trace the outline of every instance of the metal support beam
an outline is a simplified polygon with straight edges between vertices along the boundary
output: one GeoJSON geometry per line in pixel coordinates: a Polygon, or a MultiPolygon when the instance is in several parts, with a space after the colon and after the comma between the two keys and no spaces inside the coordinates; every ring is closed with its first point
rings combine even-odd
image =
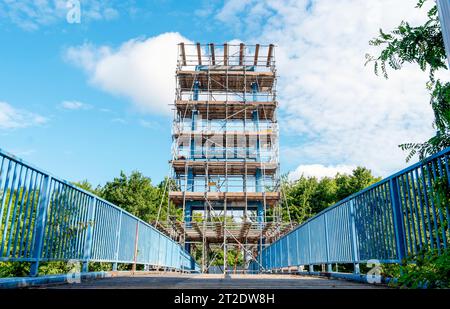
{"type": "Polygon", "coordinates": [[[201,48],[200,43],[197,43],[197,51],[198,61],[198,65],[202,65],[202,61],[201,48]]]}
{"type": "Polygon", "coordinates": [[[184,43],[180,43],[180,49],[182,62],[182,66],[186,66],[187,65],[186,60],[185,46],[184,43]]]}

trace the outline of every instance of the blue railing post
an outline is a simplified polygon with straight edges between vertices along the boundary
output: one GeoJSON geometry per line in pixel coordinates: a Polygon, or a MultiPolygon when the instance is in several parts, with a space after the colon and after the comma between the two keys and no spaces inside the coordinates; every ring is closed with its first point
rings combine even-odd
{"type": "Polygon", "coordinates": [[[308,228],[308,237],[309,259],[308,264],[309,262],[309,272],[313,272],[314,270],[314,266],[312,262],[312,252],[311,239],[311,235],[310,222],[307,226],[308,228]]]}
{"type": "Polygon", "coordinates": [[[397,258],[400,263],[406,256],[406,243],[404,226],[403,221],[403,217],[400,198],[398,190],[398,183],[397,178],[394,177],[389,180],[390,194],[392,207],[392,211],[396,244],[397,258]]]}
{"type": "Polygon", "coordinates": [[[84,248],[83,262],[82,269],[83,272],[88,272],[89,270],[89,261],[91,257],[92,251],[93,234],[95,215],[96,206],[97,202],[97,198],[95,196],[91,196],[90,207],[89,205],[88,214],[88,223],[86,236],[84,248]]]}
{"type": "Polygon", "coordinates": [[[327,268],[327,272],[332,272],[332,266],[330,263],[329,243],[328,226],[327,213],[325,213],[324,216],[325,233],[326,247],[327,268]]]}
{"type": "Polygon", "coordinates": [[[37,276],[39,267],[40,260],[42,253],[44,237],[47,213],[48,208],[50,191],[51,182],[52,176],[45,175],[39,194],[39,202],[37,212],[36,214],[37,218],[35,222],[35,227],[33,235],[34,241],[34,246],[32,250],[32,255],[33,261],[31,264],[30,272],[30,276],[37,276]]]}
{"type": "Polygon", "coordinates": [[[350,213],[350,224],[351,234],[352,250],[352,254],[354,266],[354,273],[359,275],[360,271],[359,259],[358,248],[358,240],[356,230],[356,219],[355,221],[356,214],[354,204],[355,200],[353,199],[349,201],[350,213]]]}
{"type": "Polygon", "coordinates": [[[138,250],[139,232],[139,222],[140,221],[136,220],[135,241],[134,244],[134,256],[133,260],[132,271],[134,272],[136,271],[136,267],[138,254],[138,250]]]}
{"type": "Polygon", "coordinates": [[[120,236],[121,232],[122,220],[123,214],[121,210],[120,212],[119,225],[117,230],[116,231],[116,241],[115,250],[116,248],[114,260],[113,267],[112,266],[113,271],[117,271],[118,265],[119,254],[120,244],[120,236]]]}
{"type": "Polygon", "coordinates": [[[187,261],[192,260],[192,268],[198,270],[195,260],[181,250],[174,250],[175,240],[167,239],[162,248],[151,246],[140,246],[141,242],[155,234],[161,237],[162,233],[154,229],[150,225],[116,206],[80,188],[24,162],[0,149],[0,189],[9,193],[2,198],[0,193],[0,218],[4,215],[9,219],[0,230],[1,250],[0,257],[3,262],[31,263],[29,276],[38,276],[41,262],[54,261],[69,261],[73,258],[82,264],[82,272],[89,272],[89,262],[95,259],[113,264],[114,271],[121,262],[131,262],[132,245],[123,242],[129,238],[121,238],[124,234],[129,235],[135,230],[137,234],[134,250],[134,264],[145,262],[140,254],[150,257],[158,253],[160,260],[154,263],[174,269],[179,268],[188,269],[190,265],[185,262],[181,268],[176,262],[177,258],[176,254],[183,255],[187,261]],[[66,235],[76,227],[81,228],[73,238],[66,235]],[[170,248],[170,260],[162,260],[162,254],[170,248]],[[138,221],[138,225],[126,224],[128,216],[138,221]]]}

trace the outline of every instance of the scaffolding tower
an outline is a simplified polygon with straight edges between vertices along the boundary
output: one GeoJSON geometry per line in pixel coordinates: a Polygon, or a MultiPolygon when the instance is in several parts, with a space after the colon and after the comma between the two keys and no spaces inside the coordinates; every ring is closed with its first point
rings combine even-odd
{"type": "Polygon", "coordinates": [[[231,246],[241,253],[244,262],[241,271],[262,271],[257,254],[267,245],[292,226],[281,221],[278,136],[276,86],[275,45],[213,44],[190,44],[180,43],[176,73],[176,88],[172,134],[173,138],[171,167],[172,181],[169,190],[169,202],[183,210],[183,221],[172,218],[159,225],[160,229],[179,240],[189,252],[195,247],[201,249],[201,264],[203,272],[207,272],[216,257],[211,254],[215,250],[223,250],[223,273],[229,272],[226,254],[231,246]]]}

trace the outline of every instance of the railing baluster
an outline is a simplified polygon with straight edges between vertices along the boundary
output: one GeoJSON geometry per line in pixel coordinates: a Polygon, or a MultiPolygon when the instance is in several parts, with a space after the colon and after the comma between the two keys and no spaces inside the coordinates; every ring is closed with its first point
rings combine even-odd
{"type": "Polygon", "coordinates": [[[89,270],[89,261],[91,257],[93,238],[94,221],[95,217],[97,201],[97,197],[90,197],[91,200],[90,200],[88,212],[88,221],[86,222],[87,226],[87,231],[85,235],[85,240],[83,252],[83,262],[82,271],[84,272],[88,272],[89,270]]]}
{"type": "MultiPolygon", "coordinates": [[[[438,222],[437,218],[435,205],[434,198],[434,194],[430,194],[430,199],[431,211],[433,219],[434,226],[434,230],[436,234],[436,245],[439,255],[441,252],[441,242],[439,232],[438,222]]],[[[428,162],[425,166],[428,176],[428,185],[430,189],[434,187],[432,185],[431,178],[432,176],[430,172],[429,164],[428,162]]]]}
{"type": "Polygon", "coordinates": [[[351,231],[352,255],[354,267],[354,271],[357,275],[360,271],[359,266],[359,252],[357,235],[356,228],[356,222],[355,218],[356,214],[355,215],[354,199],[353,199],[349,201],[350,213],[350,217],[349,215],[351,231]]]}
{"type": "Polygon", "coordinates": [[[327,267],[327,271],[330,272],[331,272],[330,256],[329,239],[328,230],[327,213],[325,213],[324,216],[325,234],[325,239],[326,253],[327,267]]]}
{"type": "Polygon", "coordinates": [[[406,256],[407,251],[403,218],[403,215],[401,207],[401,203],[398,188],[397,178],[393,177],[390,181],[390,194],[392,206],[393,215],[394,223],[394,227],[396,242],[397,258],[400,263],[406,256]]]}
{"type": "Polygon", "coordinates": [[[22,222],[23,214],[22,212],[24,208],[25,198],[26,195],[27,197],[27,181],[29,172],[29,168],[27,168],[25,173],[24,180],[23,192],[20,204],[19,212],[19,216],[17,220],[18,221],[16,226],[14,242],[13,247],[13,251],[12,255],[15,257],[20,257],[20,253],[21,252],[17,250],[18,244],[20,237],[19,238],[20,230],[20,223],[22,222]],[[19,255],[19,256],[16,256],[16,252],[19,255]]]}
{"type": "MultiPolygon", "coordinates": [[[[7,208],[6,216],[4,225],[4,229],[1,241],[0,248],[0,256],[3,256],[5,243],[7,234],[8,234],[9,219],[12,201],[13,199],[15,188],[17,176],[17,162],[14,166],[13,178],[11,184],[9,188],[9,196],[8,194],[7,187],[3,194],[6,201],[6,195],[8,195],[6,208],[7,208]]],[[[0,217],[0,227],[3,226],[3,213],[0,217]]],[[[6,253],[7,257],[9,254],[7,251],[6,253]]],[[[3,211],[3,206],[2,208],[2,213],[3,211]]]]}
{"type": "MultiPolygon", "coordinates": [[[[442,238],[442,244],[443,248],[446,248],[447,246],[446,227],[444,223],[443,210],[441,206],[442,205],[438,205],[437,210],[438,210],[439,220],[441,226],[442,238]]],[[[432,171],[434,183],[436,183],[437,178],[438,178],[436,170],[435,161],[431,161],[432,167],[432,171]]],[[[440,198],[441,197],[437,196],[437,204],[441,204],[440,198]]],[[[440,165],[439,164],[440,171],[440,175],[442,178],[442,169],[440,165]]],[[[440,159],[435,159],[438,160],[440,159]]]]}
{"type": "Polygon", "coordinates": [[[116,231],[116,235],[115,252],[115,256],[113,266],[113,270],[116,271],[117,271],[118,261],[119,257],[120,243],[121,232],[122,224],[122,219],[123,215],[122,212],[120,212],[119,223],[118,227],[116,231]]]}
{"type": "Polygon", "coordinates": [[[47,213],[50,190],[51,176],[44,176],[44,181],[40,187],[39,198],[39,204],[37,210],[37,219],[35,223],[36,228],[35,228],[33,237],[35,236],[34,246],[32,252],[32,257],[34,260],[31,264],[30,272],[30,276],[37,276],[38,274],[39,264],[42,252],[43,240],[45,228],[46,218],[47,213]]]}

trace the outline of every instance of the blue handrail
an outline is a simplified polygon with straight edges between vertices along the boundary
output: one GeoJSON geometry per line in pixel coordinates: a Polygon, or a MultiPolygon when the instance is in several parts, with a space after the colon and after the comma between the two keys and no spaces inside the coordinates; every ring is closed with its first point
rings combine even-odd
{"type": "Polygon", "coordinates": [[[355,265],[355,272],[358,272],[359,264],[374,259],[382,263],[398,263],[409,256],[413,256],[424,250],[434,249],[440,252],[449,245],[449,233],[448,222],[449,218],[448,200],[443,200],[450,188],[449,161],[450,147],[399,172],[365,189],[346,198],[311,218],[263,250],[259,257],[264,270],[277,270],[283,268],[308,266],[313,270],[315,265],[328,265],[329,271],[334,263],[349,263],[355,265]]]}
{"type": "Polygon", "coordinates": [[[49,261],[64,261],[75,260],[83,263],[83,271],[88,271],[88,262],[112,262],[114,270],[119,263],[133,264],[189,271],[198,271],[199,267],[182,246],[157,230],[152,226],[113,204],[64,180],[58,178],[0,149],[0,262],[31,262],[30,276],[38,275],[39,263],[49,261]]]}

